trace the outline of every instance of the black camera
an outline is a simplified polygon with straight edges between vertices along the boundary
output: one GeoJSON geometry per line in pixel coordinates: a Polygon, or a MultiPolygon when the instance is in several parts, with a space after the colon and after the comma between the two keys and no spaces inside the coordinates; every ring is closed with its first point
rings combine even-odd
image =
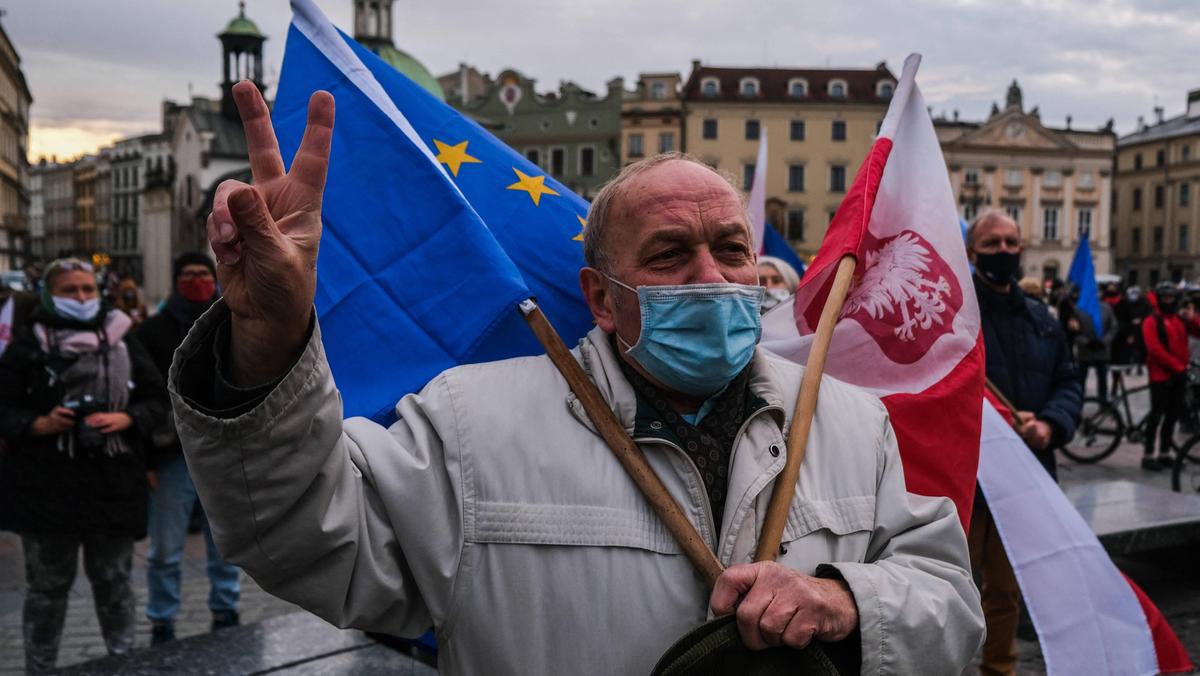
{"type": "Polygon", "coordinates": [[[107,401],[99,400],[90,395],[84,395],[81,399],[64,402],[63,406],[74,412],[74,435],[77,449],[91,451],[102,449],[106,443],[105,435],[97,429],[85,423],[85,419],[93,413],[108,412],[107,401]]]}

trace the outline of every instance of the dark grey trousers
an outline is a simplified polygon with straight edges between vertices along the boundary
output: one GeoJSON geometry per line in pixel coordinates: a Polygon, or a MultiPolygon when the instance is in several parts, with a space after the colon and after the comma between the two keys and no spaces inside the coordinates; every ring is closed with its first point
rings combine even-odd
{"type": "Polygon", "coordinates": [[[133,648],[135,623],[135,598],[130,582],[133,546],[133,539],[127,536],[35,534],[21,537],[25,559],[26,589],[23,611],[23,626],[26,668],[27,674],[40,674],[53,670],[57,659],[70,591],[76,575],[79,549],[83,548],[85,572],[91,585],[97,616],[109,654],[125,654],[133,648]]]}

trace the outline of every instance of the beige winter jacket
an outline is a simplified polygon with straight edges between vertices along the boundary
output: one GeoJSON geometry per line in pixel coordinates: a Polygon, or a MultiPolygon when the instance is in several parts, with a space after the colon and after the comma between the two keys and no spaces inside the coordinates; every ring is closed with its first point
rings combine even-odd
{"type": "MultiPolygon", "coordinates": [[[[216,328],[229,314],[220,303],[197,323],[175,357],[169,378],[175,414],[190,468],[222,553],[269,591],[336,624],[412,637],[436,627],[441,671],[447,674],[644,674],[674,640],[706,619],[708,594],[701,580],[598,435],[560,375],[545,356],[452,368],[395,406],[399,420],[388,429],[360,417],[343,421],[341,403],[316,330],[296,365],[256,408],[231,420],[209,417],[195,406],[212,386],[211,368],[216,328]]],[[[966,541],[951,501],[907,494],[892,428],[879,400],[826,376],[779,562],[810,574],[822,563],[832,563],[849,584],[859,608],[863,674],[960,674],[982,640],[983,624],[977,591],[969,574],[966,541]]],[[[656,471],[725,565],[750,561],[774,478],[785,462],[784,432],[803,369],[759,352],[753,361],[752,391],[771,405],[745,422],[735,447],[720,541],[700,475],[680,448],[652,437],[637,439],[656,471]]],[[[637,399],[598,328],[582,340],[575,354],[632,434],[637,399]]]]}

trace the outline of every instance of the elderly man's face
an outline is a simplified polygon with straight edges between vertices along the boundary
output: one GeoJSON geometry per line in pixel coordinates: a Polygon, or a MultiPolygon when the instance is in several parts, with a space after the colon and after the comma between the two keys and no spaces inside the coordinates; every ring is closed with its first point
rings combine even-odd
{"type": "MultiPolygon", "coordinates": [[[[624,193],[612,206],[612,223],[607,246],[612,262],[611,276],[630,286],[718,283],[758,284],[758,273],[745,212],[737,193],[727,182],[706,167],[683,160],[661,164],[632,179],[624,193]]],[[[607,332],[617,331],[628,344],[636,344],[641,335],[640,307],[635,293],[611,283],[595,270],[584,269],[580,280],[597,324],[607,332]]]]}
{"type": "Polygon", "coordinates": [[[974,234],[974,240],[968,248],[968,255],[973,265],[976,261],[976,254],[988,254],[1005,252],[1010,253],[1020,253],[1022,249],[1019,228],[1013,220],[1002,216],[996,216],[987,219],[977,225],[974,234]]]}

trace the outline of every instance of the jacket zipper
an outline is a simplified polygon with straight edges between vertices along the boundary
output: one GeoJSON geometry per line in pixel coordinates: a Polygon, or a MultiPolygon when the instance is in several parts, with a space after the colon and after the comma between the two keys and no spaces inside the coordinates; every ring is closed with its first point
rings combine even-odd
{"type": "Polygon", "coordinates": [[[685,459],[690,467],[701,488],[701,496],[704,512],[708,520],[713,541],[707,544],[716,551],[718,528],[715,524],[712,507],[704,485],[703,477],[694,461],[675,443],[656,437],[642,437],[633,439],[635,443],[658,443],[672,449],[685,459]]]}

